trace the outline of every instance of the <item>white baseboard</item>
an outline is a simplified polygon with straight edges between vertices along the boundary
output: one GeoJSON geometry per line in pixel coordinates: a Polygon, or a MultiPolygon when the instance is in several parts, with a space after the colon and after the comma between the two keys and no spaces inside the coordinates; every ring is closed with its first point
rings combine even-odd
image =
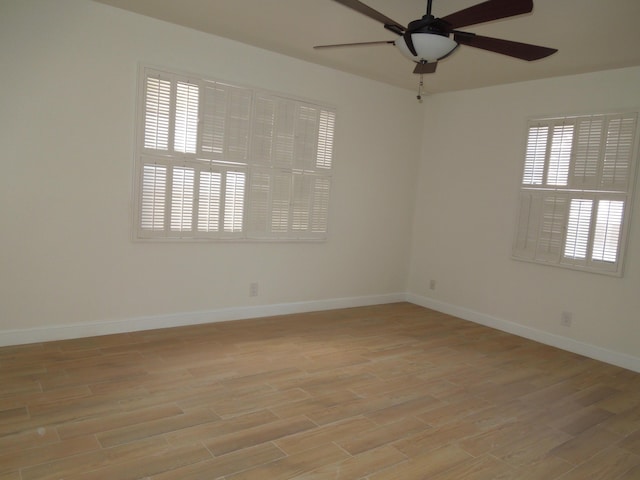
{"type": "Polygon", "coordinates": [[[640,358],[606,349],[488,315],[430,298],[409,293],[388,294],[255,306],[233,307],[208,311],[139,317],[93,323],[64,325],[15,330],[0,331],[0,346],[18,345],[129,332],[263,317],[383,304],[406,301],[463,319],[575,353],[640,373],[640,358]]]}
{"type": "Polygon", "coordinates": [[[409,302],[463,319],[532,340],[564,350],[640,373],[640,358],[626,354],[613,351],[533,328],[457,306],[426,297],[408,293],[405,299],[409,302]]]}
{"type": "Polygon", "coordinates": [[[52,326],[14,330],[0,331],[0,346],[18,345],[96,336],[155,329],[166,328],[280,315],[382,304],[406,301],[406,294],[402,293],[366,296],[255,306],[234,307],[205,311],[140,317],[89,323],[52,326]]]}

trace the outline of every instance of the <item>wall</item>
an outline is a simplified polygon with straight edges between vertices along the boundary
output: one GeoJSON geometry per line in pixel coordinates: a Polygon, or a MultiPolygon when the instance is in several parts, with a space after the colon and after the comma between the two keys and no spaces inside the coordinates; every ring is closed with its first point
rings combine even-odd
{"type": "Polygon", "coordinates": [[[430,96],[419,106],[412,93],[84,0],[0,0],[0,165],[0,345],[193,322],[405,299],[499,328],[640,370],[638,314],[640,310],[640,192],[636,194],[624,278],[615,278],[517,262],[510,257],[526,117],[543,114],[583,113],[640,106],[640,69],[634,68],[430,96]],[[137,243],[131,240],[131,202],[137,62],[169,67],[322,101],[339,106],[330,241],[316,244],[176,244],[137,243]],[[561,311],[572,311],[574,322],[570,330],[559,325],[561,311]],[[260,283],[260,296],[249,299],[249,283],[260,283]],[[436,280],[436,290],[429,290],[430,279],[436,280]]]}
{"type": "Polygon", "coordinates": [[[419,158],[422,109],[409,92],[85,0],[1,0],[0,5],[0,134],[2,175],[0,181],[0,345],[150,327],[327,307],[383,302],[401,298],[406,289],[415,177],[419,158]],[[329,103],[338,107],[329,242],[308,244],[222,243],[133,243],[131,204],[136,83],[138,62],[167,67],[329,103]],[[249,284],[258,281],[260,295],[249,299],[249,284]]]}
{"type": "Polygon", "coordinates": [[[588,113],[640,107],[640,68],[624,69],[437,95],[428,98],[423,136],[423,149],[418,189],[409,284],[410,298],[418,303],[640,371],[640,186],[637,186],[623,279],[519,262],[510,259],[515,222],[518,186],[521,177],[527,117],[552,114],[588,113]],[[573,312],[573,325],[569,328],[560,325],[561,311],[573,312]],[[437,281],[435,290],[430,289],[431,279],[437,281]]]}

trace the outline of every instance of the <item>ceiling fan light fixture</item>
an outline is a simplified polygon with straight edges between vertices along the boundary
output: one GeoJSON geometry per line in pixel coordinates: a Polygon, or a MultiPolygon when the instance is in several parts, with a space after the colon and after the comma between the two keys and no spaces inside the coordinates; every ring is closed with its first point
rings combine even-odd
{"type": "Polygon", "coordinates": [[[430,62],[436,62],[450,54],[459,44],[447,36],[436,34],[435,33],[415,33],[411,35],[414,46],[418,55],[414,56],[409,49],[403,36],[394,41],[396,46],[402,54],[411,60],[419,63],[423,61],[430,62]]]}

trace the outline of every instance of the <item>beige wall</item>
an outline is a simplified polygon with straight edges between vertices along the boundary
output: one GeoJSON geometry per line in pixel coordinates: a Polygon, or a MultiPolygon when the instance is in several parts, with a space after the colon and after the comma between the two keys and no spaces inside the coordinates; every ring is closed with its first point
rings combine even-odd
{"type": "Polygon", "coordinates": [[[414,185],[419,156],[422,110],[409,92],[84,0],[3,0],[0,4],[0,106],[0,136],[2,171],[0,178],[0,331],[117,321],[151,316],[332,299],[373,297],[406,290],[414,185]],[[328,243],[227,243],[154,244],[131,242],[131,203],[136,79],[139,61],[326,102],[338,108],[334,180],[328,243]],[[249,299],[249,284],[258,281],[260,296],[249,299]],[[403,120],[407,128],[395,128],[403,120]]]}
{"type": "Polygon", "coordinates": [[[582,344],[634,357],[640,363],[640,187],[636,187],[631,230],[628,243],[624,278],[618,278],[520,262],[510,259],[516,212],[518,185],[521,175],[527,117],[539,115],[601,112],[640,107],[640,67],[437,95],[427,99],[421,167],[418,187],[409,290],[426,304],[463,313],[468,317],[565,346],[582,344]],[[573,312],[573,327],[560,327],[561,311],[573,312]],[[436,280],[436,290],[429,289],[430,279],[436,280]]]}
{"type": "Polygon", "coordinates": [[[335,299],[354,299],[350,304],[400,297],[558,345],[624,364],[640,369],[640,207],[637,193],[623,279],[517,262],[510,257],[526,117],[543,114],[585,113],[640,106],[640,68],[634,68],[430,96],[421,107],[409,92],[83,0],[0,0],[0,163],[0,341],[25,341],[178,323],[183,315],[187,322],[271,312],[267,307],[286,304],[292,310],[339,304],[335,299]],[[329,242],[309,244],[219,243],[193,244],[160,244],[131,242],[131,200],[137,62],[178,69],[327,102],[339,107],[329,242]],[[569,330],[559,325],[561,311],[572,311],[574,323],[569,330]],[[260,296],[249,298],[249,283],[260,283],[260,296]],[[428,289],[433,278],[437,289],[428,289]]]}

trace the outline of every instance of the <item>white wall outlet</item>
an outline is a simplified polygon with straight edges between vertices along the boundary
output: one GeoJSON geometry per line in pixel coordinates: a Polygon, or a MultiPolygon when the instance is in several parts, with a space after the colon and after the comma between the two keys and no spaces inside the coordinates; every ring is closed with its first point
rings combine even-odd
{"type": "Polygon", "coordinates": [[[431,290],[435,290],[436,288],[436,280],[432,279],[431,279],[429,283],[429,289],[431,290]]]}
{"type": "Polygon", "coordinates": [[[258,296],[259,292],[259,286],[258,282],[252,282],[251,284],[250,282],[249,295],[249,296],[254,297],[258,296]]]}
{"type": "Polygon", "coordinates": [[[572,324],[572,312],[564,311],[561,314],[560,324],[565,327],[570,327],[572,324]]]}

